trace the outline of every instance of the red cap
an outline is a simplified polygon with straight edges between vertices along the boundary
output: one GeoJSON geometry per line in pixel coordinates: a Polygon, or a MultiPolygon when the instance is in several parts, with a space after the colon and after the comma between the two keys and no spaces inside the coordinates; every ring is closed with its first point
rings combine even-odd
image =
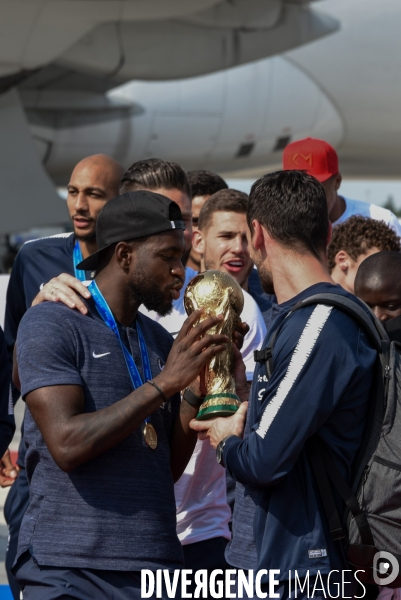
{"type": "Polygon", "coordinates": [[[337,153],[333,147],[325,141],[308,137],[305,139],[288,144],[285,148],[283,154],[283,170],[305,170],[319,181],[323,182],[339,172],[337,153]]]}

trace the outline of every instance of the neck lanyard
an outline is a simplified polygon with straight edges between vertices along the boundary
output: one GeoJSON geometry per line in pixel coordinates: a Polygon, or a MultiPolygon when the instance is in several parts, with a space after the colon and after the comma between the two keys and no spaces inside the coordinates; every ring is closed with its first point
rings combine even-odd
{"type": "MultiPolygon", "coordinates": [[[[105,299],[99,289],[94,279],[88,288],[95,303],[97,311],[107,326],[112,330],[119,340],[134,389],[143,385],[143,381],[136,365],[131,355],[122,340],[114,317],[105,299]]],[[[137,323],[137,331],[141,354],[141,359],[145,380],[152,380],[152,372],[148,352],[144,338],[138,322],[137,323]]],[[[143,421],[146,425],[150,420],[150,416],[143,421]]]]}
{"type": "Polygon", "coordinates": [[[83,260],[83,258],[80,246],[78,240],[75,241],[73,252],[73,259],[74,271],[75,277],[81,281],[86,281],[86,275],[85,271],[81,269],[77,269],[77,265],[83,260]]]}

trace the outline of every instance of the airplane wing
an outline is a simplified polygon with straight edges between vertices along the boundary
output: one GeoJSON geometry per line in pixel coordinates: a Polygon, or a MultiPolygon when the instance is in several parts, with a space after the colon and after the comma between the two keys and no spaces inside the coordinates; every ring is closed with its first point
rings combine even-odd
{"type": "Polygon", "coordinates": [[[60,224],[65,223],[68,219],[65,203],[57,194],[53,183],[43,168],[39,157],[35,143],[31,136],[26,116],[16,89],[12,89],[0,96],[0,171],[2,216],[0,220],[0,234],[4,234],[27,230],[36,225],[60,224]]]}
{"type": "MultiPolygon", "coordinates": [[[[0,24],[0,120],[3,134],[0,138],[0,175],[4,197],[13,199],[0,225],[0,233],[67,221],[65,205],[57,196],[42,163],[49,167],[54,180],[65,183],[77,155],[79,159],[93,151],[90,144],[78,140],[79,149],[66,160],[59,158],[60,131],[67,139],[96,127],[116,127],[145,112],[147,108],[133,98],[123,101],[108,95],[107,91],[131,80],[177,80],[235,67],[294,48],[336,31],[340,25],[337,20],[317,12],[306,0],[30,0],[0,0],[2,18],[0,24]],[[21,160],[25,164],[24,176],[19,172],[21,160]],[[28,188],[31,202],[29,211],[27,197],[28,188]]],[[[116,154],[107,142],[100,151],[116,154]]],[[[102,145],[102,134],[97,145],[102,145]]]]}

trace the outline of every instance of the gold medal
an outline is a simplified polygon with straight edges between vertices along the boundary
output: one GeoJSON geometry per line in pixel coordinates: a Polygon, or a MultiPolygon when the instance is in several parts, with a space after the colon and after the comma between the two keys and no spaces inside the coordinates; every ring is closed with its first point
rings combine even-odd
{"type": "Polygon", "coordinates": [[[155,429],[150,423],[146,423],[143,428],[143,433],[146,444],[153,450],[156,449],[157,445],[157,434],[155,429]]]}

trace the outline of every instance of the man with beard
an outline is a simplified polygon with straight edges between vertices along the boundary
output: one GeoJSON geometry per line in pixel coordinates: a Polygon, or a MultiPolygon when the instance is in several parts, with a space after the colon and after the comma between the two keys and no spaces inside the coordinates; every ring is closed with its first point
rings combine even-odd
{"type": "MultiPolygon", "coordinates": [[[[96,250],[96,218],[106,202],[118,194],[118,187],[124,170],[113,158],[100,154],[85,158],[77,164],[72,173],[68,187],[67,207],[73,226],[73,232],[30,241],[23,245],[18,254],[11,273],[7,294],[5,321],[5,337],[11,361],[19,323],[44,283],[64,272],[78,277],[82,280],[91,279],[92,271],[83,271],[76,268],[80,261],[96,250]]],[[[20,525],[28,500],[29,492],[25,469],[25,443],[22,435],[18,458],[19,475],[14,483],[12,477],[6,477],[5,468],[0,474],[1,486],[14,484],[8,495],[5,506],[5,517],[9,527],[9,544],[6,556],[6,566],[10,584],[15,600],[20,600],[20,591],[9,570],[14,562],[20,525]]],[[[14,389],[14,402],[19,398],[19,392],[14,389]]]]}
{"type": "MultiPolygon", "coordinates": [[[[318,589],[327,588],[329,597],[335,595],[343,578],[342,597],[353,597],[355,589],[341,541],[332,539],[309,460],[308,444],[312,435],[327,447],[343,476],[349,482],[353,462],[361,443],[366,419],[369,394],[377,353],[361,326],[342,310],[323,304],[306,305],[289,314],[299,303],[316,294],[337,294],[358,302],[356,298],[333,282],[327,270],[326,250],[331,228],[324,189],[316,179],[301,171],[282,171],[265,175],[252,185],[247,214],[251,235],[251,255],[257,267],[264,290],[269,293],[276,290],[278,305],[254,377],[250,396],[245,436],[242,440],[244,403],[233,417],[211,421],[195,421],[190,425],[217,450],[217,459],[238,482],[233,521],[233,539],[225,554],[230,565],[243,569],[260,571],[263,595],[269,591],[269,570],[279,569],[276,579],[281,584],[273,590],[279,598],[311,598],[315,581],[318,589]],[[300,590],[294,584],[294,577],[298,577],[300,590]]],[[[252,597],[261,597],[259,589],[252,597]]],[[[369,309],[360,303],[368,315],[369,309]]]]}
{"type": "Polygon", "coordinates": [[[75,600],[129,599],[141,597],[140,569],[173,569],[182,566],[182,550],[177,536],[173,482],[180,477],[193,450],[196,438],[188,423],[196,415],[199,405],[193,404],[200,392],[196,380],[205,363],[224,349],[228,338],[223,335],[208,335],[206,331],[224,317],[210,317],[197,324],[202,311],[196,311],[185,323],[175,342],[161,326],[137,311],[141,303],[162,314],[169,311],[183,284],[184,270],[181,260],[185,247],[183,231],[185,227],[178,205],[160,194],[140,191],[121,195],[105,205],[97,220],[98,250],[76,266],[83,270],[96,270],[95,280],[90,284],[91,299],[86,300],[86,316],[59,303],[46,302],[30,309],[23,318],[18,332],[17,353],[22,395],[27,404],[26,429],[27,451],[26,464],[30,487],[30,502],[22,523],[14,572],[22,587],[25,600],[48,600],[66,595],[75,600]],[[185,399],[181,402],[179,393],[183,386],[191,389],[191,403],[185,399]]]}
{"type": "MultiPolygon", "coordinates": [[[[224,551],[227,541],[231,536],[229,525],[231,510],[227,503],[225,473],[216,463],[208,444],[199,442],[189,463],[175,489],[177,501],[177,531],[184,550],[185,568],[202,568],[211,570],[225,568],[224,551]]],[[[186,175],[180,166],[174,163],[157,159],[148,159],[133,164],[124,175],[120,188],[121,192],[132,192],[141,188],[162,194],[179,204],[186,226],[184,234],[185,251],[181,262],[185,262],[191,248],[191,192],[186,175]]],[[[179,295],[172,303],[172,309],[169,314],[157,309],[150,310],[145,302],[138,310],[164,326],[171,335],[176,336],[182,327],[186,317],[183,301],[184,288],[197,273],[186,266],[184,287],[179,295]]],[[[264,324],[259,311],[253,300],[248,296],[246,302],[247,307],[251,302],[251,310],[246,310],[246,316],[251,318],[251,330],[245,334],[242,352],[248,368],[248,379],[252,378],[254,368],[253,351],[258,348],[263,340],[265,332],[264,324]]],[[[47,286],[47,299],[52,300],[51,290],[57,286],[57,294],[63,302],[72,304],[83,309],[85,305],[74,292],[76,291],[83,295],[85,290],[81,283],[71,277],[62,276],[47,286]]],[[[241,213],[246,222],[244,203],[247,195],[242,195],[241,213]]],[[[247,274],[252,265],[248,253],[246,264],[247,274]]],[[[147,286],[151,280],[150,273],[146,271],[147,286]]],[[[44,298],[45,289],[40,297],[44,298]]]]}

